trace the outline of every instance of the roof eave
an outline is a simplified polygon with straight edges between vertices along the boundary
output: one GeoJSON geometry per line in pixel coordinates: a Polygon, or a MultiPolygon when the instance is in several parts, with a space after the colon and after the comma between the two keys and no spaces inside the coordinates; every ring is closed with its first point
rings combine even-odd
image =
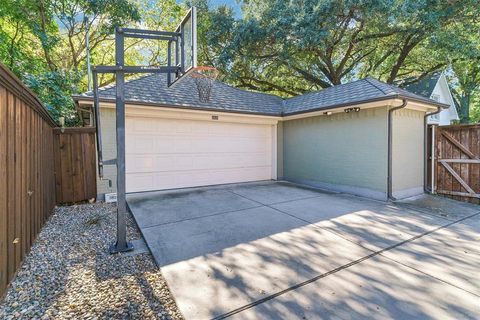
{"type": "Polygon", "coordinates": [[[358,105],[372,102],[385,101],[394,99],[398,98],[398,95],[394,94],[396,95],[392,95],[381,97],[366,99],[352,102],[348,102],[340,104],[324,106],[324,107],[310,109],[292,112],[287,112],[283,113],[283,116],[290,116],[307,113],[320,111],[325,110],[332,110],[346,107],[358,105]]]}
{"type": "Polygon", "coordinates": [[[401,99],[405,99],[409,101],[416,102],[427,105],[431,105],[442,108],[442,109],[446,109],[450,107],[448,104],[441,103],[431,99],[425,100],[426,99],[416,98],[399,94],[397,97],[401,99]]]}
{"type": "MultiPolygon", "coordinates": [[[[399,94],[386,95],[386,96],[361,100],[358,101],[345,103],[304,110],[293,112],[282,112],[277,114],[234,110],[210,108],[206,107],[195,107],[187,105],[171,105],[149,102],[130,100],[124,101],[128,104],[161,107],[173,107],[185,109],[210,111],[217,112],[224,112],[246,114],[277,117],[281,117],[292,116],[302,114],[312,113],[325,110],[331,110],[375,102],[392,100],[397,99],[403,99],[425,105],[430,105],[442,108],[443,109],[449,108],[449,105],[445,104],[429,99],[427,100],[399,94]]],[[[81,101],[88,101],[93,102],[93,97],[74,95],[72,97],[77,103],[81,101]]],[[[115,102],[115,98],[100,98],[99,102],[106,102],[110,103],[115,102]]]]}
{"type": "MultiPolygon", "coordinates": [[[[283,115],[280,113],[275,113],[253,112],[245,110],[237,110],[221,109],[205,107],[196,107],[188,105],[163,104],[143,101],[127,100],[126,99],[125,104],[131,105],[151,107],[170,108],[174,108],[186,110],[217,112],[231,113],[251,115],[265,116],[274,117],[280,117],[283,115]]],[[[78,100],[75,101],[78,103],[82,101],[88,101],[93,104],[93,97],[77,96],[78,100]]],[[[115,103],[115,99],[111,98],[102,98],[98,100],[101,103],[115,103]]]]}

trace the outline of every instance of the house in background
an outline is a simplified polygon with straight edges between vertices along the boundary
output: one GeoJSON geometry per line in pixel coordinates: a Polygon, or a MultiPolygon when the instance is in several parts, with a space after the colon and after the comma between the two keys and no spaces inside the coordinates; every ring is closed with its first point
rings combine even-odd
{"type": "Polygon", "coordinates": [[[452,94],[444,72],[436,72],[431,75],[426,77],[420,81],[403,87],[408,91],[448,105],[451,107],[443,110],[438,114],[428,117],[428,124],[449,125],[454,121],[459,119],[452,94]]]}

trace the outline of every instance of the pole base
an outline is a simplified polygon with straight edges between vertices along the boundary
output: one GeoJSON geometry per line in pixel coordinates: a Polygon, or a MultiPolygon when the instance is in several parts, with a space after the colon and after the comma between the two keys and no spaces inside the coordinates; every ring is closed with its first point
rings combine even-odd
{"type": "Polygon", "coordinates": [[[110,246],[109,251],[110,254],[115,254],[123,252],[128,252],[133,250],[134,248],[133,244],[130,242],[126,242],[126,246],[124,247],[120,247],[115,243],[110,246]]]}

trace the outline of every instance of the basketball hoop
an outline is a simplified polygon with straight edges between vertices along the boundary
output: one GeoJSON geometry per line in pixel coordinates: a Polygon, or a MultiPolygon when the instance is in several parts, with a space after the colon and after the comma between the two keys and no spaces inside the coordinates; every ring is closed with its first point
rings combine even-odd
{"type": "Polygon", "coordinates": [[[211,91],[214,81],[218,75],[219,72],[216,68],[208,66],[201,66],[193,68],[193,69],[190,75],[194,80],[198,91],[200,101],[205,103],[209,101],[211,95],[211,91]]]}

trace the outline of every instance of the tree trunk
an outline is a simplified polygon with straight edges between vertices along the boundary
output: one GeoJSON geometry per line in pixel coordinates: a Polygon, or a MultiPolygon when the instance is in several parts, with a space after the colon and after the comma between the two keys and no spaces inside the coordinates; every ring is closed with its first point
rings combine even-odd
{"type": "Polygon", "coordinates": [[[460,120],[461,123],[465,124],[470,122],[469,110],[470,108],[470,100],[471,94],[469,93],[464,93],[466,94],[462,96],[460,100],[459,116],[460,120]]]}

